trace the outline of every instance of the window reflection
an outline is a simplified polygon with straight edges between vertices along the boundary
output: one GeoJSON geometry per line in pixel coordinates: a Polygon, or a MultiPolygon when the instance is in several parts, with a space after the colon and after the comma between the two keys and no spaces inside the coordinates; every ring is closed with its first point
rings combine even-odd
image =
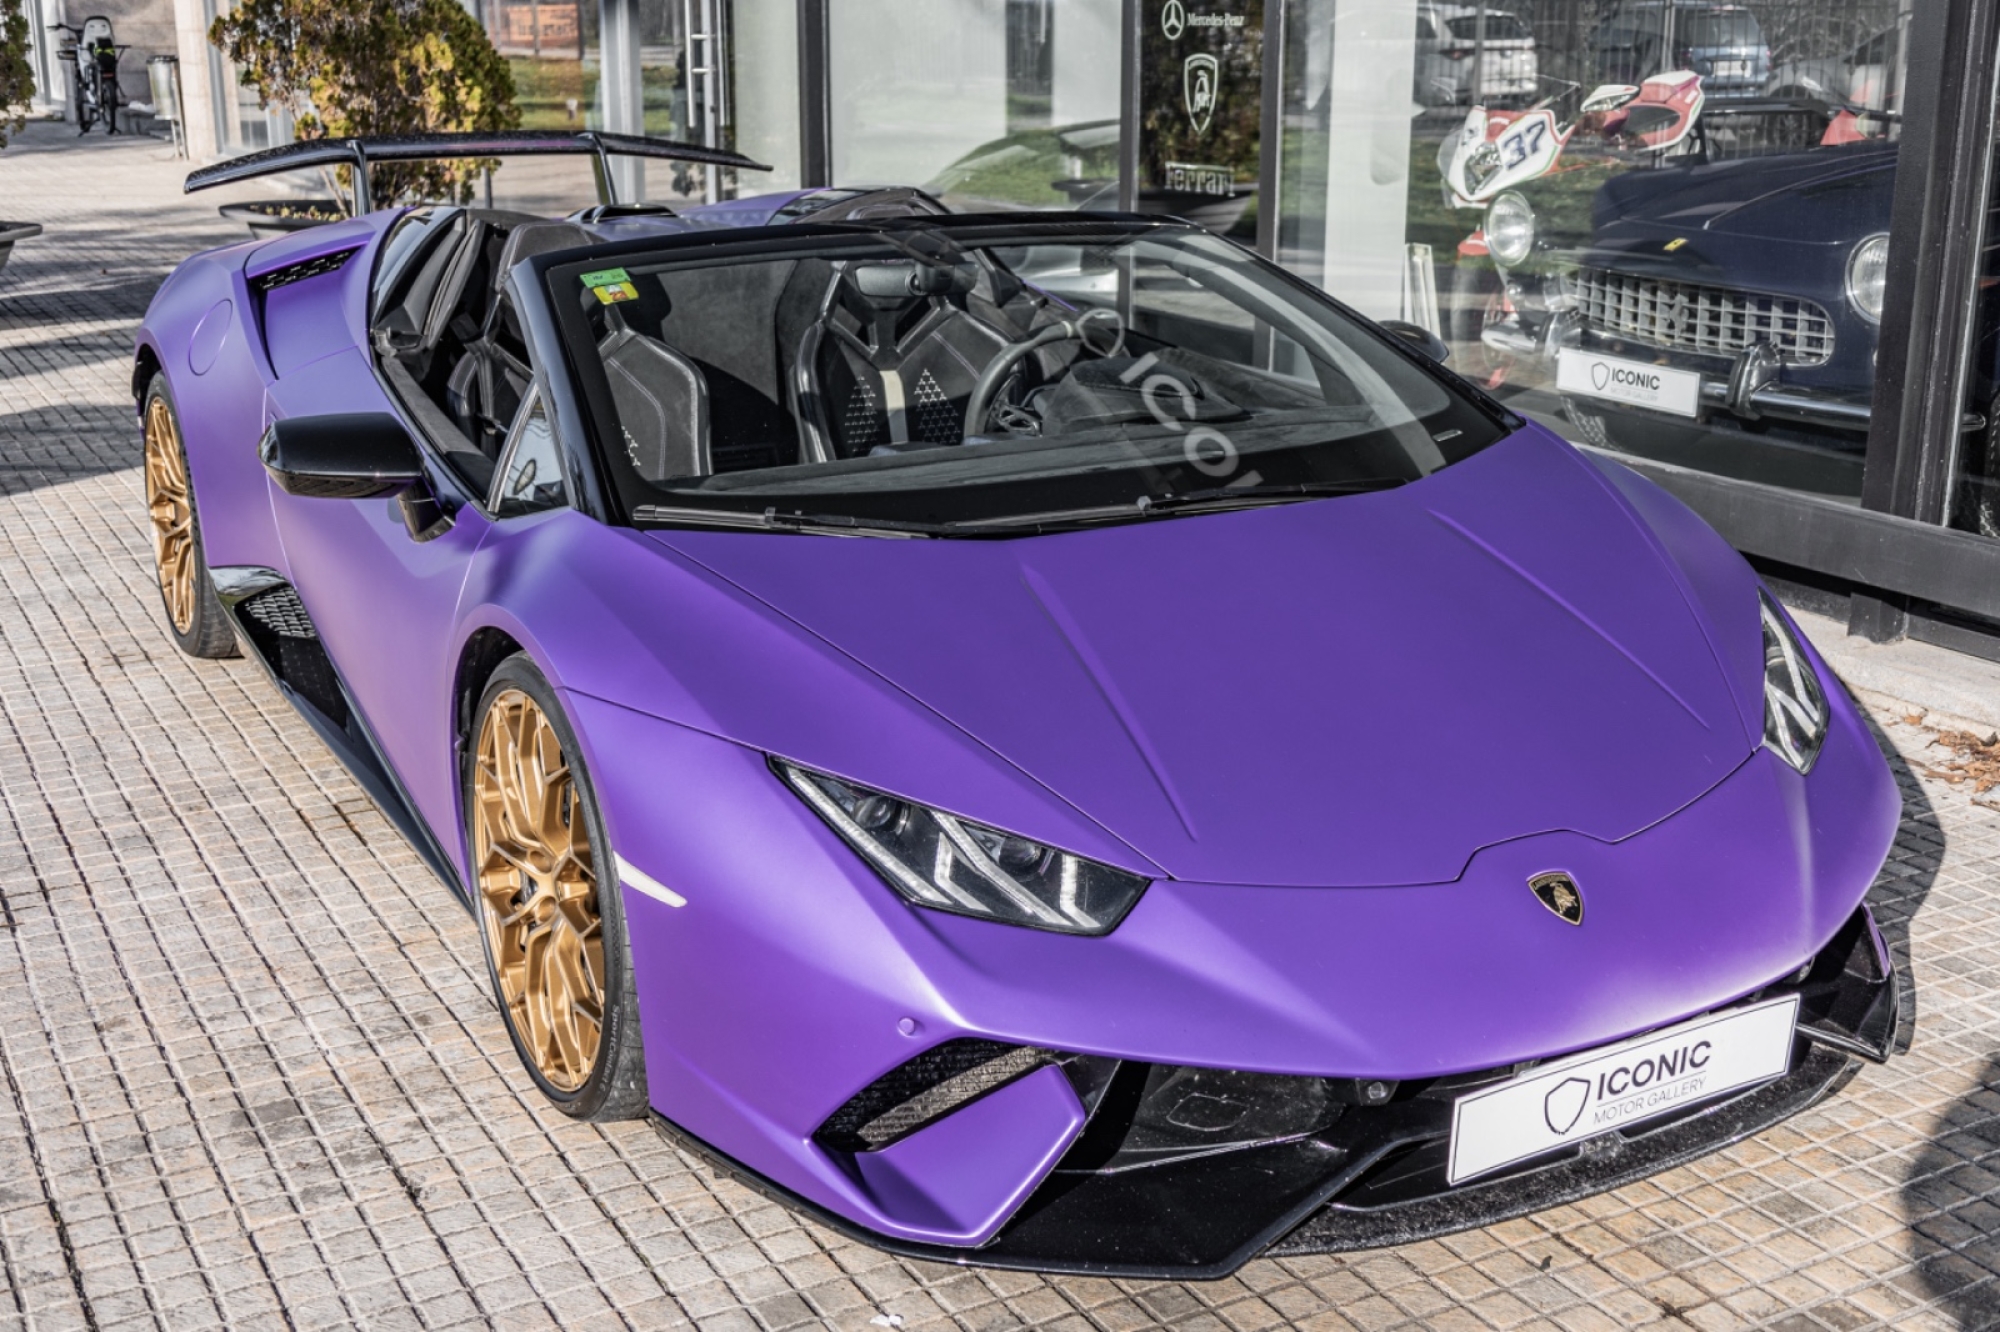
{"type": "Polygon", "coordinates": [[[1906,11],[1892,0],[1795,0],[1780,5],[1703,0],[1502,0],[1498,3],[1385,5],[1376,0],[1289,0],[1278,231],[1281,260],[1377,318],[1404,318],[1440,333],[1452,347],[1452,365],[1521,412],[1580,442],[1645,458],[1859,503],[1898,140],[1906,11]]]}

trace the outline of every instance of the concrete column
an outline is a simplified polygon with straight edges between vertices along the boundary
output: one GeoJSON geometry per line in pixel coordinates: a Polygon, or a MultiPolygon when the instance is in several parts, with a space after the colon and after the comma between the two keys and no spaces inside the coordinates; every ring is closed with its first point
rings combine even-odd
{"type": "Polygon", "coordinates": [[[202,0],[174,0],[172,5],[185,120],[184,124],[189,160],[194,163],[212,161],[220,155],[220,142],[217,130],[223,108],[216,106],[207,33],[208,20],[202,0]]]}
{"type": "MultiPolygon", "coordinates": [[[[640,134],[644,132],[641,75],[640,22],[638,0],[599,0],[601,53],[600,105],[603,129],[617,133],[640,134]]],[[[612,166],[617,198],[621,201],[634,201],[644,197],[644,161],[629,157],[613,157],[612,166]]]]}

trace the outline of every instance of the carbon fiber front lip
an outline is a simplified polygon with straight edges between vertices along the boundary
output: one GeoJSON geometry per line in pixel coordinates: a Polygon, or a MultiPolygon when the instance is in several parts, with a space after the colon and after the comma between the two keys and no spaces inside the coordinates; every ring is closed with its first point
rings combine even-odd
{"type": "Polygon", "coordinates": [[[1630,1136],[1615,1134],[1593,1140],[1574,1158],[1482,1184],[1466,1184],[1450,1194],[1379,1209],[1360,1209],[1330,1203],[1265,1251],[1270,1256],[1321,1254],[1399,1245],[1520,1217],[1620,1187],[1737,1143],[1810,1107],[1840,1087],[1859,1067],[1859,1060],[1824,1045],[1814,1045],[1800,1065],[1785,1077],[1646,1134],[1630,1136]]]}
{"type": "Polygon", "coordinates": [[[848,1238],[903,1256],[958,1265],[1138,1279],[1203,1280],[1227,1277],[1252,1257],[1332,1253],[1396,1245],[1508,1220],[1606,1191],[1723,1149],[1806,1109],[1842,1086],[1865,1059],[1884,1061],[1895,1045],[1900,980],[1866,911],[1859,911],[1812,963],[1810,976],[1789,986],[1805,998],[1791,1073],[1659,1124],[1642,1125],[1589,1141],[1561,1158],[1520,1166],[1506,1175],[1383,1206],[1355,1206],[1351,1200],[1375,1170],[1399,1152],[1449,1139],[1449,1100],[1399,1106],[1397,1115],[1367,1125],[1343,1119],[1327,1134],[1105,1177],[1057,1170],[993,1241],[976,1250],[907,1243],[883,1237],[762,1177],[663,1120],[657,1121],[675,1140],[762,1194],[809,1214],[848,1238]]]}

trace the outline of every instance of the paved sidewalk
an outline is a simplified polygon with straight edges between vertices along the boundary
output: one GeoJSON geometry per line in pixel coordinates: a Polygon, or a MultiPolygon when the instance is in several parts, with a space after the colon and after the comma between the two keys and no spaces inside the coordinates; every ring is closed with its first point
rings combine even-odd
{"type": "Polygon", "coordinates": [[[0,1329],[228,1326],[901,1328],[1627,1327],[1970,1328],[2000,1325],[2000,788],[1977,792],[1966,762],[1892,707],[1880,719],[1908,800],[1902,836],[1873,900],[1914,985],[1912,1047],[1806,1114],[1735,1148],[1614,1194],[1487,1230],[1362,1256],[1255,1261],[1233,1279],[1203,1284],[1059,1280],[900,1261],[844,1240],[706,1170],[645,1123],[582,1127],[543,1107],[516,1063],[488,994],[472,923],[248,662],[192,663],[166,638],[151,577],[128,379],[129,330],[161,276],[192,248],[234,238],[157,141],[74,141],[40,125],[0,157],[0,217],[45,224],[0,276],[0,1329]]]}

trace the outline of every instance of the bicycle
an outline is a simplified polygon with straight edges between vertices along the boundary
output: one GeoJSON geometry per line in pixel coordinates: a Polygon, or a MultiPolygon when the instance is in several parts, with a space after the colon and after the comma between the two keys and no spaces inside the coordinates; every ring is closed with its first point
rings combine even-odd
{"type": "Polygon", "coordinates": [[[58,59],[72,64],[76,67],[77,113],[80,136],[101,120],[108,134],[117,134],[116,111],[125,101],[119,84],[118,62],[129,46],[116,43],[110,20],[102,15],[86,18],[81,28],[61,22],[48,25],[50,30],[62,32],[67,39],[57,52],[58,59]]]}

